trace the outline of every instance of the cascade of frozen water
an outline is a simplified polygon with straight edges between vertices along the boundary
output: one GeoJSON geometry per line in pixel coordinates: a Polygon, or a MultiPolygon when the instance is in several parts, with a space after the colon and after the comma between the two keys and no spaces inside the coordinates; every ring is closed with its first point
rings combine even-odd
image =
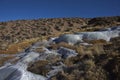
{"type": "Polygon", "coordinates": [[[78,32],[74,34],[65,34],[55,39],[54,42],[58,43],[61,42],[66,42],[72,44],[76,44],[78,42],[84,42],[85,39],[90,40],[97,40],[102,39],[108,41],[110,41],[110,39],[116,37],[120,36],[120,27],[118,26],[119,27],[114,27],[104,30],[92,32],[78,32]]]}
{"type": "Polygon", "coordinates": [[[22,57],[20,59],[16,64],[12,65],[5,65],[5,66],[0,68],[0,80],[45,80],[47,79],[43,76],[32,73],[28,71],[27,70],[28,62],[29,64],[32,60],[33,62],[38,56],[39,58],[39,53],[36,53],[31,51],[29,52],[24,52],[19,54],[23,54],[18,56],[22,57]]]}

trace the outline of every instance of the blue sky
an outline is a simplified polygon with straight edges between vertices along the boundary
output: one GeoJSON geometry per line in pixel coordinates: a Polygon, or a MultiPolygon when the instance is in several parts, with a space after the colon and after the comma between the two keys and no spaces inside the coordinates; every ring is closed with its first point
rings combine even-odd
{"type": "Polygon", "coordinates": [[[0,0],[0,21],[5,21],[21,19],[30,19],[45,18],[49,18],[66,17],[91,17],[108,16],[120,16],[120,0],[0,0]]]}

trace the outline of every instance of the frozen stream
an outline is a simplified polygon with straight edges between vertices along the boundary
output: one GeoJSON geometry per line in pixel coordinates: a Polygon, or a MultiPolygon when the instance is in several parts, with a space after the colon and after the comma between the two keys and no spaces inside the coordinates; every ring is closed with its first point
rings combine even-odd
{"type": "MultiPolygon", "coordinates": [[[[51,51],[44,47],[43,50],[45,51],[42,53],[38,53],[33,51],[37,48],[41,46],[40,45],[44,43],[44,44],[48,45],[46,44],[49,44],[49,40],[48,42],[44,41],[46,42],[38,42],[31,47],[25,50],[25,52],[23,52],[17,55],[15,55],[17,59],[19,56],[19,61],[15,64],[13,65],[9,63],[8,63],[4,66],[0,68],[0,80],[48,80],[50,76],[54,75],[55,74],[63,68],[61,67],[65,65],[61,64],[62,65],[58,67],[54,67],[54,70],[52,70],[48,73],[47,77],[43,77],[45,76],[35,74],[28,71],[27,70],[28,65],[31,61],[32,62],[39,60],[46,60],[46,58],[51,57],[54,55],[64,56],[63,57],[65,58],[73,56],[75,56],[78,54],[73,50],[61,47],[59,50],[55,51],[53,51],[55,50],[51,51]]],[[[6,56],[8,56],[7,54],[6,56]]]]}
{"type": "Polygon", "coordinates": [[[84,40],[97,40],[102,39],[106,41],[110,41],[110,39],[116,37],[120,36],[120,26],[116,27],[114,27],[101,30],[102,31],[88,32],[78,32],[74,34],[66,34],[62,35],[54,40],[56,43],[62,42],[66,42],[70,44],[75,44],[79,42],[84,42],[84,40]]]}
{"type": "Polygon", "coordinates": [[[38,56],[39,58],[39,53],[31,52],[27,53],[22,53],[24,54],[22,58],[16,63],[18,64],[12,65],[6,65],[2,67],[1,66],[0,73],[0,80],[46,80],[46,78],[40,75],[37,75],[30,72],[26,70],[27,68],[28,63],[32,61],[34,61],[34,58],[35,60],[38,56]]]}

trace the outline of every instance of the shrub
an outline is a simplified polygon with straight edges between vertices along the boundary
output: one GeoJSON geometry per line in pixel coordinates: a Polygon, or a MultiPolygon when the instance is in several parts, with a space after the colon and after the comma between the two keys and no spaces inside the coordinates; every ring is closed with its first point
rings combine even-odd
{"type": "Polygon", "coordinates": [[[0,26],[0,29],[5,29],[5,26],[0,26]]]}

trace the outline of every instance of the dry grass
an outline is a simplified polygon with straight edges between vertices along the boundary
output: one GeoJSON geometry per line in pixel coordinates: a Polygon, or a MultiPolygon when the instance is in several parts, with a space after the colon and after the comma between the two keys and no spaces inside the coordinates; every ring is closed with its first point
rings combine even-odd
{"type": "Polygon", "coordinates": [[[102,54],[104,53],[103,46],[102,45],[104,44],[92,44],[94,45],[86,46],[86,47],[82,45],[69,45],[68,43],[62,42],[61,43],[55,44],[51,44],[51,46],[49,48],[57,50],[58,49],[61,47],[69,48],[70,49],[74,50],[80,55],[87,55],[92,56],[93,54],[97,55],[102,54]]]}
{"type": "MultiPolygon", "coordinates": [[[[119,53],[115,51],[119,51],[119,38],[114,39],[116,40],[111,41],[111,44],[107,44],[107,43],[102,45],[100,44],[95,44],[87,46],[81,46],[77,45],[73,46],[66,43],[52,44],[52,47],[50,48],[58,49],[59,47],[63,47],[63,46],[68,48],[76,50],[79,54],[77,56],[73,57],[72,57],[65,59],[60,58],[59,60],[53,59],[52,58],[50,62],[47,58],[49,64],[46,63],[45,65],[43,62],[44,68],[39,67],[35,67],[31,72],[32,72],[45,75],[47,72],[48,71],[52,69],[50,68],[49,68],[52,64],[52,66],[56,65],[59,66],[58,63],[61,62],[66,66],[61,69],[64,69],[56,74],[57,75],[52,76],[50,80],[115,80],[119,80],[119,74],[120,63],[119,65],[120,60],[119,53]],[[107,50],[111,49],[111,52],[107,51],[104,50],[108,49],[107,50]],[[50,66],[49,67],[45,67],[48,66],[50,66]],[[108,47],[110,48],[105,48],[108,47]],[[35,71],[37,72],[34,72],[35,71]]],[[[40,63],[33,63],[34,66],[38,66],[41,65],[42,62],[38,62],[40,63]]],[[[31,68],[33,67],[32,65],[31,68]]]]}
{"type": "Polygon", "coordinates": [[[51,43],[50,48],[55,49],[55,50],[60,48],[61,47],[65,47],[71,49],[73,49],[74,51],[75,47],[74,46],[67,44],[69,43],[63,42],[61,42],[57,44],[52,44],[51,43]]]}
{"type": "Polygon", "coordinates": [[[93,54],[100,55],[101,54],[105,54],[104,50],[102,45],[94,45],[92,51],[93,49],[93,54]]]}
{"type": "MultiPolygon", "coordinates": [[[[0,29],[0,43],[3,44],[10,43],[6,46],[2,46],[0,47],[0,54],[2,53],[6,53],[4,54],[11,52],[9,53],[14,53],[20,51],[24,48],[27,47],[28,43],[22,43],[25,39],[29,39],[39,37],[41,36],[41,40],[44,39],[46,39],[50,37],[54,37],[58,36],[62,34],[74,33],[74,31],[78,32],[85,31],[94,31],[96,29],[100,29],[104,27],[109,27],[104,25],[109,25],[109,24],[105,22],[109,22],[111,26],[112,25],[118,25],[119,19],[120,17],[118,16],[114,17],[110,17],[96,18],[91,19],[79,18],[62,18],[48,19],[32,20],[21,20],[5,22],[0,22],[0,26],[4,27],[2,28],[4,29],[0,29]],[[14,44],[15,41],[16,43],[16,38],[18,42],[21,43],[21,44],[14,44]],[[6,48],[6,50],[1,50],[1,49],[6,48]],[[97,24],[101,23],[100,25],[97,24]],[[13,45],[8,45],[10,44],[12,44],[13,45]],[[93,25],[96,24],[98,25],[93,25]],[[9,36],[7,35],[10,34],[9,36]]],[[[96,44],[96,43],[100,44],[104,44],[104,41],[91,41],[90,43],[96,44]]]]}
{"type": "Polygon", "coordinates": [[[103,48],[103,44],[94,44],[89,46],[77,45],[69,45],[68,43],[62,42],[58,44],[52,44],[51,47],[53,49],[57,49],[61,47],[65,47],[76,51],[79,55],[91,55],[91,57],[94,53],[96,55],[104,54],[105,53],[103,48]]]}
{"type": "Polygon", "coordinates": [[[13,56],[9,56],[7,57],[0,57],[0,66],[1,66],[7,61],[14,58],[13,56]]]}
{"type": "Polygon", "coordinates": [[[35,52],[42,53],[44,52],[43,47],[38,47],[40,48],[36,48],[35,51],[35,52]]]}
{"type": "Polygon", "coordinates": [[[0,50],[0,54],[15,54],[23,50],[28,47],[33,43],[39,40],[39,38],[31,38],[33,39],[25,40],[23,41],[18,43],[14,43],[8,46],[9,47],[5,50],[0,50]]]}
{"type": "Polygon", "coordinates": [[[32,72],[38,74],[46,75],[46,73],[50,70],[46,68],[46,66],[48,63],[48,61],[44,60],[39,60],[41,61],[36,61],[35,63],[30,65],[27,69],[32,72]],[[35,65],[34,66],[34,64],[35,64],[35,65]]]}
{"type": "Polygon", "coordinates": [[[106,44],[108,43],[104,40],[100,39],[101,40],[88,40],[90,41],[86,40],[84,41],[91,44],[97,44],[101,45],[106,44]]]}

